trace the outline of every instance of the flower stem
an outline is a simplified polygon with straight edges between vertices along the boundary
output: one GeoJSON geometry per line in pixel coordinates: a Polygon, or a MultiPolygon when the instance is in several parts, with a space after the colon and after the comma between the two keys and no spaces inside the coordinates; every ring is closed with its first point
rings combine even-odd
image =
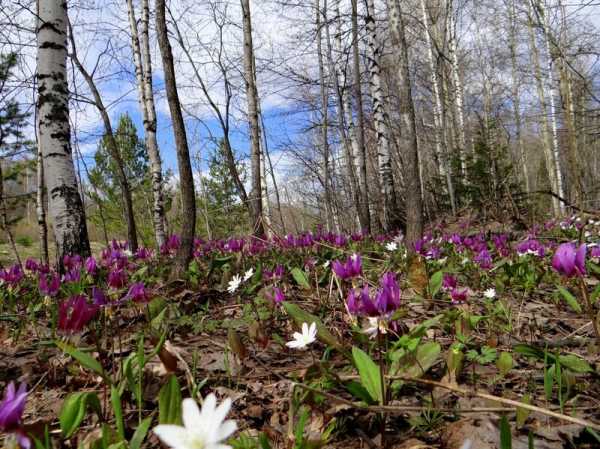
{"type": "Polygon", "coordinates": [[[583,277],[578,277],[580,290],[583,297],[586,303],[586,307],[588,316],[591,319],[593,328],[595,333],[598,344],[600,345],[600,330],[598,322],[595,315],[593,305],[589,296],[583,277]]]}

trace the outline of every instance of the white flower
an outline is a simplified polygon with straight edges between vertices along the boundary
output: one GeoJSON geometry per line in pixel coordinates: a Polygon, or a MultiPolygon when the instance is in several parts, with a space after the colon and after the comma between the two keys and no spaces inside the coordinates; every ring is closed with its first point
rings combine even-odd
{"type": "Polygon", "coordinates": [[[392,252],[397,250],[398,248],[397,242],[393,241],[386,244],[385,247],[387,250],[392,252]]]}
{"type": "Polygon", "coordinates": [[[326,268],[329,267],[330,263],[330,260],[328,260],[324,262],[322,266],[324,267],[322,268],[326,268]]]}
{"type": "Polygon", "coordinates": [[[296,332],[293,335],[294,340],[290,341],[285,345],[294,349],[304,349],[310,344],[316,341],[317,330],[315,321],[309,327],[308,323],[302,323],[302,333],[296,332]]]}
{"type": "Polygon", "coordinates": [[[235,420],[224,420],[231,407],[231,399],[227,397],[217,408],[217,401],[214,394],[209,394],[204,400],[201,411],[193,399],[189,398],[185,399],[182,404],[182,418],[184,426],[172,425],[157,425],[153,430],[163,443],[174,449],[231,449],[230,445],[220,444],[236,431],[237,427],[235,420]]]}
{"type": "Polygon", "coordinates": [[[233,278],[229,281],[227,289],[229,293],[234,293],[239,287],[242,282],[242,278],[237,274],[233,276],[233,278]]]}
{"type": "Polygon", "coordinates": [[[255,269],[251,268],[245,272],[243,278],[244,283],[252,277],[254,273],[254,270],[255,269]]]}
{"type": "Polygon", "coordinates": [[[486,290],[485,290],[483,294],[484,297],[488,299],[494,299],[496,296],[496,292],[494,288],[490,288],[486,290]]]}
{"type": "Polygon", "coordinates": [[[464,265],[468,264],[470,261],[470,259],[466,257],[462,259],[461,264],[464,265]]]}

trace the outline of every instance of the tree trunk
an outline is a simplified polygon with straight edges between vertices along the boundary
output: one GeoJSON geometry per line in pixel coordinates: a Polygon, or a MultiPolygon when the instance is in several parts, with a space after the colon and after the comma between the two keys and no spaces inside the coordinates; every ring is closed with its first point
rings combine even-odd
{"type": "MultiPolygon", "coordinates": [[[[536,43],[531,7],[531,5],[528,1],[528,26],[530,46],[534,68],[534,74],[540,105],[542,119],[543,121],[541,129],[545,159],[548,176],[552,191],[563,197],[560,193],[562,189],[558,174],[557,163],[553,149],[552,131],[548,115],[548,109],[546,101],[546,94],[539,56],[539,52],[536,43]]],[[[553,209],[554,215],[557,216],[562,212],[562,206],[556,197],[552,197],[553,209]]]]}
{"type": "MultiPolygon", "coordinates": [[[[19,255],[14,236],[10,228],[10,225],[8,217],[8,211],[6,203],[4,196],[4,184],[2,165],[2,160],[0,160],[0,224],[4,231],[6,235],[14,257],[17,264],[22,268],[22,264],[19,255]]],[[[3,141],[0,137],[0,143],[3,141]]]]}
{"type": "MultiPolygon", "coordinates": [[[[369,203],[369,196],[367,178],[367,156],[364,133],[365,128],[362,95],[360,64],[359,48],[357,0],[351,0],[352,14],[351,12],[352,28],[352,47],[353,81],[352,86],[357,118],[356,134],[356,138],[358,150],[358,175],[360,190],[360,209],[359,218],[363,230],[369,233],[371,232],[371,221],[369,203]]],[[[353,112],[349,111],[350,115],[353,112]]]]}
{"type": "Polygon", "coordinates": [[[329,162],[328,116],[328,94],[325,79],[324,66],[322,48],[322,34],[321,13],[326,17],[326,13],[327,4],[325,0],[322,13],[319,0],[315,0],[315,4],[317,52],[321,106],[321,137],[323,164],[324,193],[326,216],[326,226],[328,231],[333,230],[333,212],[331,190],[331,176],[329,162]]]}
{"type": "Polygon", "coordinates": [[[378,151],[378,166],[381,185],[381,192],[383,199],[383,227],[385,232],[389,232],[399,227],[400,219],[397,202],[391,161],[388,122],[384,101],[384,94],[381,76],[381,69],[380,62],[382,49],[377,40],[377,29],[376,31],[374,0],[366,0],[367,13],[366,22],[368,51],[367,62],[370,79],[370,87],[373,106],[373,120],[377,137],[378,151]]]}
{"type": "Polygon", "coordinates": [[[145,137],[145,145],[150,163],[150,167],[153,196],[152,214],[155,238],[158,248],[166,242],[164,200],[162,170],[162,163],[158,147],[156,132],[156,116],[152,84],[152,69],[148,35],[149,19],[149,11],[148,0],[142,0],[142,32],[140,36],[135,15],[135,11],[132,0],[127,0],[130,26],[132,37],[132,45],[136,77],[138,86],[138,97],[142,114],[145,137]]]}
{"type": "Polygon", "coordinates": [[[69,25],[71,45],[71,58],[88,85],[94,99],[94,103],[98,110],[102,119],[105,130],[106,145],[111,158],[115,164],[117,173],[117,177],[123,200],[125,220],[127,227],[127,235],[129,243],[129,247],[132,252],[137,251],[138,246],[137,235],[132,196],[123,161],[118,145],[114,136],[111,121],[100,94],[93,78],[83,66],[78,57],[72,29],[69,25]]]}
{"type": "Polygon", "coordinates": [[[415,111],[412,95],[412,89],[409,66],[408,47],[405,34],[405,29],[399,0],[387,0],[393,49],[397,53],[398,59],[397,77],[398,83],[401,122],[403,126],[402,138],[406,152],[404,162],[406,185],[406,244],[409,251],[414,250],[414,243],[421,238],[423,233],[423,204],[421,188],[420,171],[415,111]]]}
{"type": "Polygon", "coordinates": [[[250,132],[251,150],[251,161],[252,189],[249,201],[252,209],[253,229],[254,234],[260,236],[264,235],[264,229],[262,221],[261,181],[260,156],[260,131],[258,115],[258,95],[255,81],[252,33],[251,13],[249,0],[240,0],[242,9],[243,17],[244,55],[244,72],[247,102],[248,104],[248,116],[250,132]]]}
{"type": "Polygon", "coordinates": [[[461,163],[461,171],[465,182],[468,182],[467,175],[466,161],[465,154],[467,150],[466,145],[466,137],[463,94],[463,90],[458,61],[456,42],[456,33],[454,21],[454,13],[453,0],[447,0],[447,6],[446,14],[447,22],[447,31],[449,36],[448,43],[448,50],[451,68],[453,91],[452,97],[454,106],[454,113],[456,118],[457,124],[458,150],[461,163]]]}
{"type": "Polygon", "coordinates": [[[429,21],[425,0],[421,0],[422,18],[425,29],[425,35],[428,54],[428,60],[431,72],[431,80],[434,98],[433,107],[435,150],[439,175],[443,178],[445,178],[452,210],[452,214],[456,216],[457,208],[454,187],[452,179],[452,174],[451,165],[449,161],[448,149],[443,137],[442,107],[437,69],[434,58],[429,21]]]}
{"type": "Polygon", "coordinates": [[[196,216],[195,189],[186,132],[177,90],[172,51],[169,40],[166,21],[165,0],[156,0],[156,24],[157,36],[163,64],[165,88],[172,120],[179,173],[182,204],[181,245],[177,253],[175,264],[172,275],[175,278],[180,278],[187,269],[193,255],[193,250],[196,216]]]}
{"type": "Polygon", "coordinates": [[[37,179],[36,204],[36,213],[38,225],[40,252],[40,257],[43,264],[49,266],[48,235],[48,231],[46,213],[46,195],[44,171],[43,158],[39,144],[39,132],[37,128],[37,116],[39,114],[36,107],[35,133],[36,139],[36,157],[37,179]]]}
{"type": "Polygon", "coordinates": [[[89,256],[90,248],[83,204],[78,188],[71,147],[68,102],[68,88],[66,68],[67,48],[67,3],[59,0],[38,0],[37,59],[38,97],[37,101],[39,140],[39,146],[43,156],[46,184],[49,200],[49,210],[53,224],[59,269],[64,270],[63,259],[65,255],[78,254],[84,257],[89,256]]]}
{"type": "Polygon", "coordinates": [[[518,149],[518,153],[525,183],[526,192],[530,192],[530,183],[527,162],[527,156],[524,145],[522,131],[522,125],[520,107],[520,84],[517,72],[517,18],[515,0],[511,0],[509,7],[510,35],[511,70],[512,78],[513,109],[516,131],[516,136],[518,149]]]}

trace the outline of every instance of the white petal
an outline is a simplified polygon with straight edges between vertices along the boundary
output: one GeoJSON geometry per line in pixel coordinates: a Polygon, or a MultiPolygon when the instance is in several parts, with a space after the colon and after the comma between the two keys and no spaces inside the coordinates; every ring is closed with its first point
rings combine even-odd
{"type": "Polygon", "coordinates": [[[231,408],[232,401],[230,398],[226,398],[216,409],[213,414],[212,418],[213,426],[216,428],[218,428],[224,420],[226,416],[229,412],[231,408]]]}
{"type": "Polygon", "coordinates": [[[237,423],[233,420],[227,420],[219,427],[216,436],[216,441],[222,441],[226,439],[231,435],[237,430],[237,423]]]}
{"type": "Polygon", "coordinates": [[[304,345],[304,343],[296,340],[288,342],[285,345],[291,348],[296,348],[303,347],[304,345]]]}
{"type": "Polygon", "coordinates": [[[305,335],[308,333],[308,323],[303,323],[302,326],[302,334],[305,335]]]}
{"type": "Polygon", "coordinates": [[[185,398],[182,403],[182,418],[185,428],[189,430],[193,430],[197,426],[201,419],[201,414],[199,408],[197,404],[194,400],[190,398],[185,398]]]}
{"type": "Polygon", "coordinates": [[[215,411],[216,405],[216,396],[211,393],[205,397],[202,404],[202,408],[200,413],[199,420],[195,424],[195,433],[199,435],[203,438],[205,438],[213,432],[213,416],[215,411]]]}
{"type": "Polygon", "coordinates": [[[153,431],[159,438],[163,443],[170,447],[174,449],[187,449],[186,444],[188,440],[188,434],[185,428],[180,426],[172,425],[159,425],[154,427],[153,431]]]}
{"type": "Polygon", "coordinates": [[[316,322],[313,322],[310,326],[309,331],[309,335],[314,339],[316,336],[317,335],[317,331],[316,322]]]}
{"type": "Polygon", "coordinates": [[[302,334],[298,332],[294,332],[293,337],[294,340],[301,340],[303,338],[303,334],[302,334]]]}

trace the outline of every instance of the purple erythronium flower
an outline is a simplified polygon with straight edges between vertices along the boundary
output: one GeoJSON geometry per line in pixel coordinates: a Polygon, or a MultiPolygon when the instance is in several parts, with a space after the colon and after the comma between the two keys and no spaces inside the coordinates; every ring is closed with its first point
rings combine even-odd
{"type": "Polygon", "coordinates": [[[14,434],[18,444],[22,449],[29,449],[31,446],[31,441],[25,434],[22,428],[22,417],[27,399],[28,394],[25,383],[22,383],[17,390],[15,385],[12,381],[7,387],[5,391],[3,400],[0,404],[0,431],[14,434]]]}
{"type": "Polygon", "coordinates": [[[464,303],[467,301],[468,295],[468,289],[459,289],[458,287],[454,287],[456,288],[453,288],[450,294],[452,304],[459,304],[464,303]]]}
{"type": "Polygon", "coordinates": [[[31,272],[37,272],[39,269],[39,264],[35,259],[29,258],[28,258],[25,263],[25,269],[31,272]]]}
{"type": "Polygon", "coordinates": [[[16,264],[7,269],[0,271],[0,280],[7,284],[11,286],[15,286],[22,280],[24,275],[20,265],[16,264]]]}
{"type": "Polygon", "coordinates": [[[52,297],[57,295],[59,291],[61,283],[59,275],[55,273],[51,273],[48,275],[44,274],[40,274],[39,283],[39,290],[42,295],[52,297]]]}
{"type": "Polygon", "coordinates": [[[108,275],[108,285],[114,289],[118,289],[122,288],[126,285],[128,278],[127,272],[123,268],[111,271],[108,275]]]}
{"type": "Polygon", "coordinates": [[[93,276],[96,274],[98,267],[96,260],[93,256],[91,256],[86,259],[84,266],[86,271],[89,275],[93,276]]]}
{"type": "Polygon", "coordinates": [[[93,304],[97,305],[98,306],[106,306],[109,302],[107,297],[103,290],[102,289],[95,286],[93,287],[92,288],[92,296],[93,304]]]}
{"type": "Polygon", "coordinates": [[[94,317],[99,309],[98,305],[89,303],[86,297],[82,295],[76,295],[60,303],[58,313],[58,329],[67,333],[73,333],[80,332],[94,317]]]}
{"type": "Polygon", "coordinates": [[[278,264],[272,271],[270,270],[263,270],[263,278],[266,280],[272,280],[281,279],[285,273],[285,269],[282,265],[278,264]]]}
{"type": "Polygon", "coordinates": [[[160,250],[161,254],[165,255],[174,254],[179,248],[181,244],[181,241],[179,236],[174,234],[169,237],[165,243],[161,246],[160,250]]]}
{"type": "Polygon", "coordinates": [[[355,289],[350,290],[346,305],[349,313],[353,315],[363,315],[371,317],[384,317],[389,315],[400,307],[401,291],[394,273],[386,273],[380,280],[380,287],[375,293],[372,299],[369,287],[365,286],[357,292],[355,289]]]}
{"type": "Polygon", "coordinates": [[[354,278],[360,276],[362,273],[362,263],[360,255],[355,253],[347,259],[347,260],[344,264],[337,260],[333,261],[332,265],[332,269],[336,275],[340,278],[344,280],[354,278]]]}
{"type": "Polygon", "coordinates": [[[272,293],[268,292],[266,294],[267,298],[275,304],[277,305],[282,303],[286,299],[284,294],[282,290],[278,287],[274,287],[272,293]]]}
{"type": "Polygon", "coordinates": [[[596,245],[593,246],[589,245],[587,245],[591,247],[590,250],[590,257],[594,258],[595,259],[599,259],[600,257],[600,246],[596,245]]]}
{"type": "Polygon", "coordinates": [[[457,281],[456,277],[450,274],[446,273],[443,276],[442,284],[442,288],[446,291],[450,291],[457,287],[457,281]]]}
{"type": "Polygon", "coordinates": [[[135,302],[142,303],[149,302],[151,298],[150,295],[146,289],[143,282],[139,282],[132,284],[127,293],[126,298],[130,299],[135,302]]]}
{"type": "Polygon", "coordinates": [[[63,282],[68,283],[75,283],[80,281],[81,277],[81,273],[79,268],[74,267],[68,271],[63,275],[63,282]]]}
{"type": "Polygon", "coordinates": [[[152,256],[152,252],[149,248],[139,247],[135,254],[135,258],[138,260],[144,260],[142,261],[149,260],[152,256]]]}
{"type": "Polygon", "coordinates": [[[553,268],[562,275],[567,277],[582,276],[586,274],[586,269],[585,264],[587,249],[587,245],[581,244],[578,249],[574,243],[564,243],[559,246],[554,255],[552,262],[553,268]]]}
{"type": "Polygon", "coordinates": [[[82,265],[82,260],[81,256],[77,255],[65,255],[63,259],[63,264],[66,270],[70,270],[79,269],[82,265]]]}
{"type": "Polygon", "coordinates": [[[487,249],[483,249],[475,256],[474,261],[483,269],[490,269],[492,266],[492,258],[488,250],[487,249]]]}
{"type": "Polygon", "coordinates": [[[540,257],[545,257],[545,249],[543,245],[537,240],[532,238],[530,238],[520,243],[516,246],[517,253],[522,256],[530,254],[540,257]]]}

